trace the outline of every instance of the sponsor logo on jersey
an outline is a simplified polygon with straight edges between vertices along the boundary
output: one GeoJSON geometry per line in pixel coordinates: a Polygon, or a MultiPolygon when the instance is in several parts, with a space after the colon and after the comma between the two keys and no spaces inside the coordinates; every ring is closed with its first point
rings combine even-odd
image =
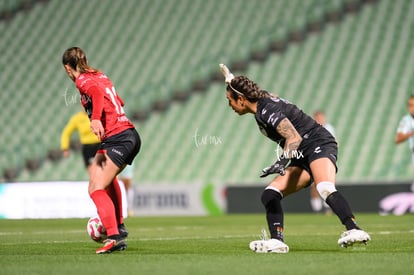
{"type": "Polygon", "coordinates": [[[277,114],[273,113],[269,116],[268,120],[268,124],[269,123],[274,126],[277,121],[278,121],[279,117],[275,115],[277,114]]]}
{"type": "Polygon", "coordinates": [[[112,147],[111,151],[121,156],[123,156],[123,153],[113,148],[112,147]]]}

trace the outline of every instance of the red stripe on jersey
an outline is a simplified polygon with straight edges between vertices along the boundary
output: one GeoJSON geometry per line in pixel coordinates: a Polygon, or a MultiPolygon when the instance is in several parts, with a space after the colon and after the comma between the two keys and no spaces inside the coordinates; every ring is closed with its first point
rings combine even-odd
{"type": "Polygon", "coordinates": [[[97,150],[96,154],[99,154],[97,153],[102,154],[106,154],[107,152],[107,150],[105,149],[101,149],[97,150]]]}

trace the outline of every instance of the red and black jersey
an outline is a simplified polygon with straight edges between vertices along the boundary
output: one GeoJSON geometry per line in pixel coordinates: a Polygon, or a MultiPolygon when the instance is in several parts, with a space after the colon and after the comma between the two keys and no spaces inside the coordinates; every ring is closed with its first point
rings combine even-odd
{"type": "Polygon", "coordinates": [[[117,134],[129,128],[134,128],[134,126],[130,120],[126,116],[123,108],[124,103],[117,93],[110,79],[106,75],[101,72],[88,72],[80,75],[75,81],[76,86],[80,92],[82,105],[89,116],[90,120],[100,120],[104,128],[106,138],[117,134]]]}

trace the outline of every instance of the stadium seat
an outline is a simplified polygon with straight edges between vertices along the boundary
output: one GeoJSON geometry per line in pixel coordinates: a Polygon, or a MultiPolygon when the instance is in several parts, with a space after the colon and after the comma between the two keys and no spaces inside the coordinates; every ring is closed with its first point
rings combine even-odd
{"type": "MultiPolygon", "coordinates": [[[[243,62],[246,67],[240,73],[246,74],[259,83],[261,87],[289,99],[310,114],[317,108],[325,110],[331,123],[336,127],[340,148],[338,180],[345,181],[409,178],[414,175],[404,163],[407,159],[405,145],[394,147],[393,139],[399,118],[404,114],[405,99],[412,84],[412,70],[409,64],[414,37],[408,23],[414,13],[414,5],[410,0],[392,1],[376,1],[368,6],[357,0],[307,1],[298,0],[232,1],[181,0],[162,2],[125,0],[122,4],[108,0],[91,0],[78,5],[66,1],[52,0],[35,6],[28,13],[18,13],[7,23],[0,22],[0,35],[11,44],[0,44],[2,52],[0,83],[6,83],[0,99],[8,103],[0,112],[12,127],[1,132],[4,141],[0,148],[2,155],[18,155],[14,161],[1,160],[0,168],[5,169],[9,165],[23,166],[27,158],[44,159],[49,149],[58,148],[60,133],[70,115],[79,110],[77,90],[74,85],[65,75],[60,62],[61,54],[68,46],[79,45],[85,49],[93,66],[97,66],[109,75],[126,104],[126,110],[130,116],[143,109],[151,114],[146,121],[136,123],[143,139],[143,146],[135,167],[140,182],[210,180],[233,182],[256,182],[260,169],[273,161],[275,145],[266,141],[257,133],[253,117],[236,117],[228,107],[224,94],[224,85],[214,84],[213,78],[217,77],[217,64],[243,62]],[[183,103],[173,103],[176,91],[183,91],[189,98],[183,103]],[[307,32],[311,22],[323,22],[323,28],[318,32],[307,32]],[[198,147],[195,143],[196,132],[209,143],[198,147]],[[358,7],[357,12],[345,12],[355,2],[358,7]],[[340,15],[340,22],[328,17],[336,12],[340,15]],[[201,87],[202,93],[193,93],[193,87],[201,87]],[[265,58],[251,59],[260,53],[265,54],[265,58]],[[220,139],[222,144],[209,144],[220,139]]],[[[25,170],[17,180],[48,179],[83,179],[85,174],[82,163],[74,165],[78,158],[54,163],[44,162],[38,172],[29,173],[25,170]]]]}

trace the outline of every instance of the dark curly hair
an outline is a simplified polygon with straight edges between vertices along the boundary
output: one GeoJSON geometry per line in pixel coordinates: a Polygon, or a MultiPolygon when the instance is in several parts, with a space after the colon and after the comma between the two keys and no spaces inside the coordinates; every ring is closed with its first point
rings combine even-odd
{"type": "Polygon", "coordinates": [[[227,90],[231,92],[231,96],[236,100],[240,97],[238,96],[244,96],[248,101],[252,102],[256,102],[261,98],[269,98],[273,96],[270,93],[266,91],[261,89],[257,84],[245,76],[238,76],[234,78],[233,78],[227,87],[227,90]]]}

